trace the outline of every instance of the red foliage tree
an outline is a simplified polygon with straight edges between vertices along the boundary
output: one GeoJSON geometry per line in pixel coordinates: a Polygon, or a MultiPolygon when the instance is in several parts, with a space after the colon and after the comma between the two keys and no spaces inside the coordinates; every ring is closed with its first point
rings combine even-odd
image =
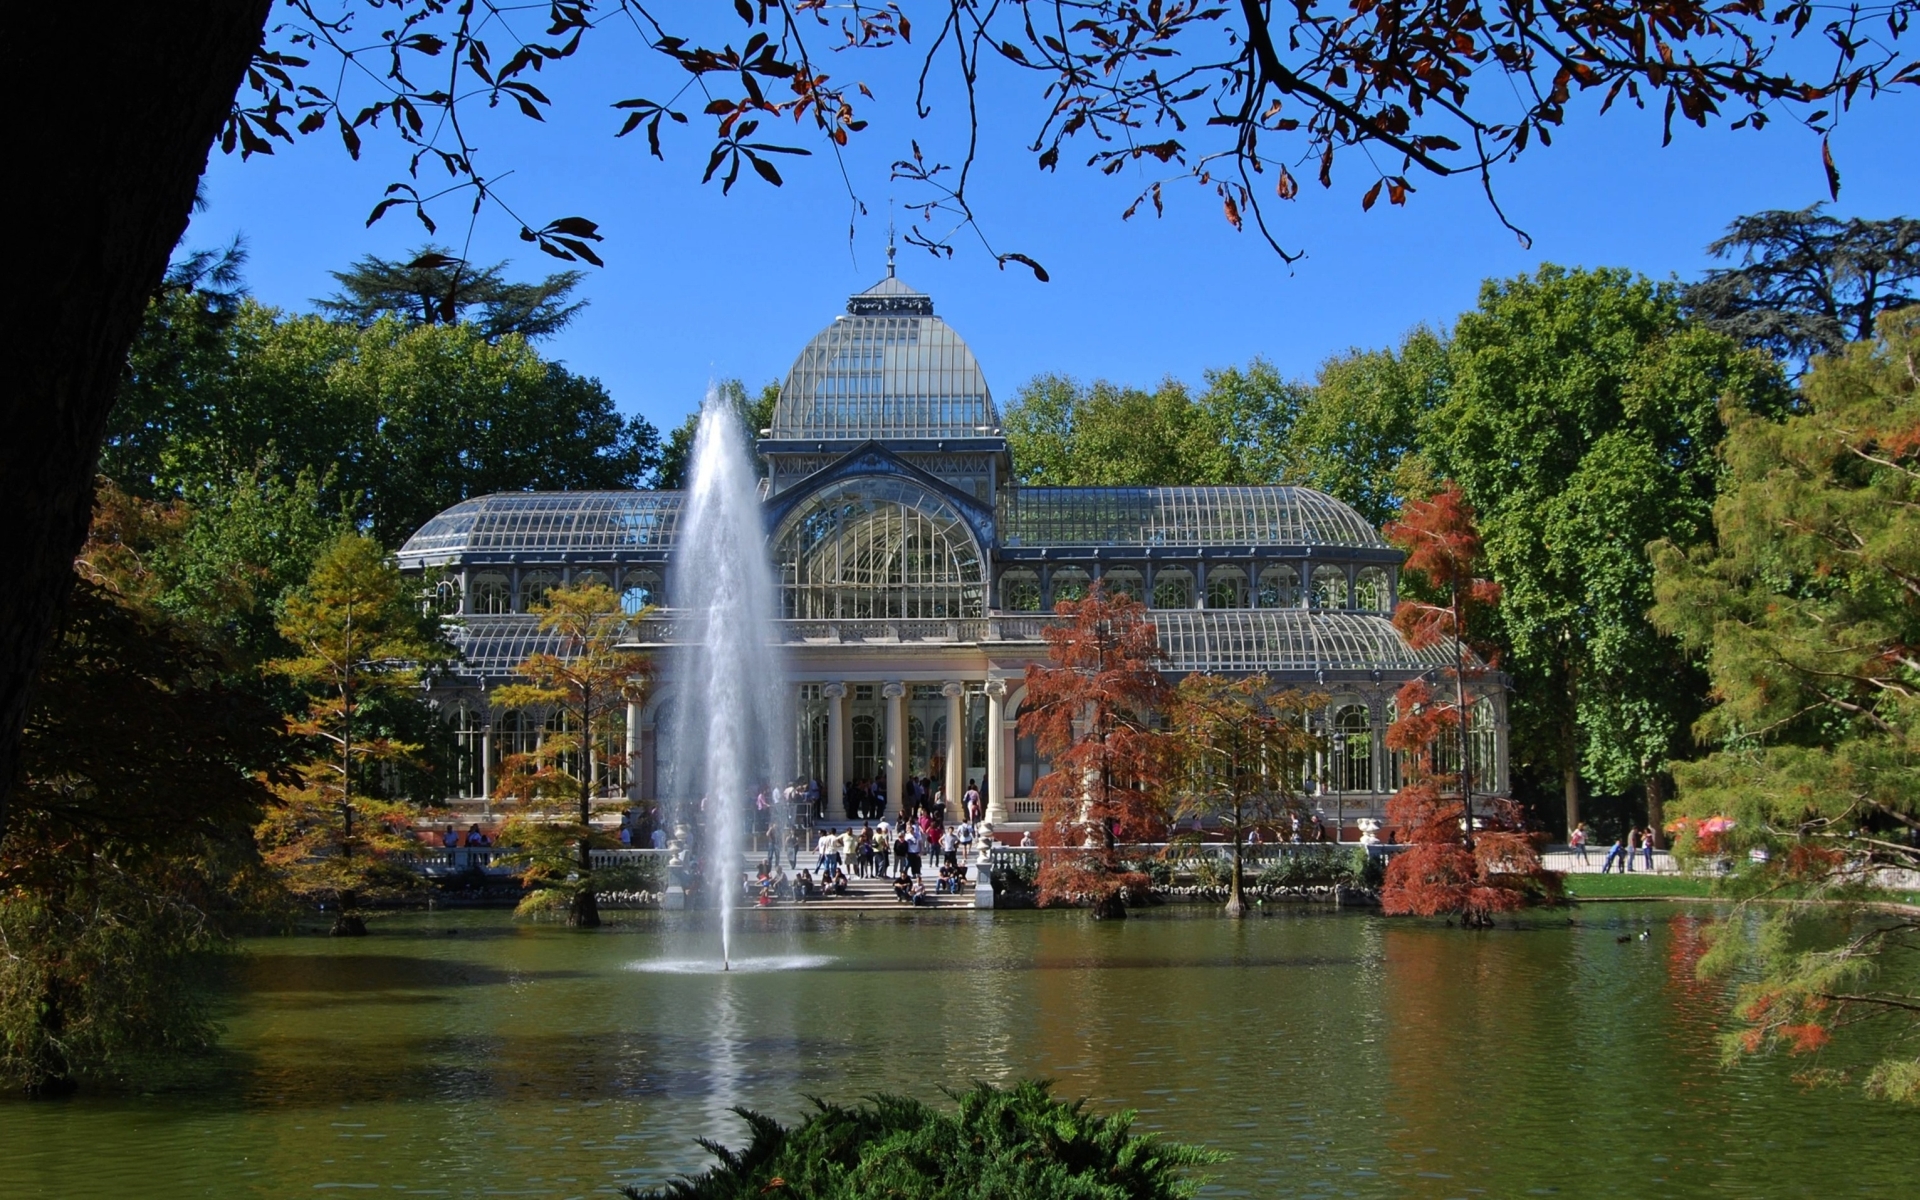
{"type": "Polygon", "coordinates": [[[1056,609],[1066,620],[1048,625],[1044,632],[1053,666],[1030,665],[1026,674],[1027,699],[1019,720],[1019,733],[1035,738],[1037,751],[1051,761],[1052,768],[1033,788],[1042,805],[1037,885],[1041,904],[1091,902],[1096,918],[1125,917],[1125,895],[1147,887],[1146,875],[1126,868],[1118,852],[1121,841],[1155,839],[1164,832],[1165,746],[1154,724],[1168,692],[1157,665],[1161,658],[1155,626],[1146,619],[1145,605],[1125,595],[1108,596],[1098,582],[1084,600],[1062,602],[1056,609]]]}
{"type": "Polygon", "coordinates": [[[1408,553],[1404,569],[1430,598],[1401,600],[1393,621],[1416,648],[1450,645],[1454,660],[1437,690],[1422,678],[1409,681],[1396,696],[1397,719],[1386,735],[1389,747],[1404,756],[1407,783],[1388,801],[1387,818],[1412,846],[1389,862],[1382,894],[1383,909],[1389,914],[1458,915],[1466,925],[1487,926],[1495,914],[1559,895],[1560,878],[1542,867],[1537,838],[1525,831],[1517,807],[1509,800],[1484,796],[1476,806],[1469,736],[1470,681],[1489,674],[1488,662],[1470,650],[1476,617],[1499,603],[1500,585],[1480,575],[1484,554],[1471,509],[1457,485],[1449,484],[1431,498],[1411,503],[1402,519],[1387,526],[1386,536],[1408,553]]]}

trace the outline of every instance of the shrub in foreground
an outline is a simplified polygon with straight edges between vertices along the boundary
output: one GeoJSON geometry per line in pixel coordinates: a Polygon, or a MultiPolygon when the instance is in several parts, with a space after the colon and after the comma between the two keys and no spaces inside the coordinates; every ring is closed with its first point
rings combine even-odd
{"type": "Polygon", "coordinates": [[[751,1126],[750,1144],[737,1151],[702,1140],[719,1162],[699,1177],[672,1182],[658,1191],[625,1190],[631,1200],[731,1200],[775,1196],[812,1200],[1170,1200],[1193,1196],[1202,1180],[1188,1177],[1188,1169],[1221,1160],[1219,1153],[1132,1133],[1133,1112],[1102,1116],[1083,1112],[1085,1100],[1069,1103],[1051,1095],[1047,1083],[1024,1081],[1007,1090],[980,1083],[966,1093],[952,1093],[958,1110],[946,1113],[910,1098],[879,1094],[851,1108],[814,1100],[815,1111],[792,1129],[751,1110],[735,1109],[751,1126]]]}

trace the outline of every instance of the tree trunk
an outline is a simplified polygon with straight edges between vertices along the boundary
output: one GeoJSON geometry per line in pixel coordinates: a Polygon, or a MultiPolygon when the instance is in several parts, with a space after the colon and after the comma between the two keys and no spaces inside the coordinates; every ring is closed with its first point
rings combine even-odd
{"type": "MultiPolygon", "coordinates": [[[[584,777],[586,773],[582,772],[583,777],[579,796],[581,825],[583,830],[578,852],[578,865],[583,885],[573,896],[569,906],[568,924],[581,928],[598,928],[601,923],[597,905],[597,897],[591,883],[592,866],[591,851],[591,784],[584,777]]],[[[583,718],[582,728],[589,727],[583,718]]]]}
{"type": "Polygon", "coordinates": [[[1578,763],[1570,759],[1563,766],[1563,785],[1568,837],[1580,822],[1580,800],[1578,763]]]}
{"type": "Polygon", "coordinates": [[[0,9],[0,68],[7,121],[7,153],[14,217],[10,267],[17,286],[7,289],[0,326],[8,329],[10,400],[0,411],[0,550],[11,580],[0,592],[0,826],[18,767],[19,738],[35,677],[73,578],[72,561],[89,528],[96,457],[128,352],[146,303],[187,223],[197,181],[263,30],[272,0],[208,0],[188,10],[161,4],[118,6],[109,16],[86,4],[20,3],[0,9]]]}
{"type": "Polygon", "coordinates": [[[574,893],[569,905],[568,924],[577,928],[598,928],[601,924],[596,894],[592,888],[584,887],[574,893]]]}
{"type": "Polygon", "coordinates": [[[1097,899],[1092,908],[1092,917],[1096,920],[1124,920],[1128,914],[1122,894],[1116,890],[1097,899]]]}
{"type": "Polygon", "coordinates": [[[1233,918],[1245,917],[1247,907],[1244,897],[1242,848],[1236,827],[1231,870],[1230,893],[1225,908],[1226,915],[1233,918]]]}

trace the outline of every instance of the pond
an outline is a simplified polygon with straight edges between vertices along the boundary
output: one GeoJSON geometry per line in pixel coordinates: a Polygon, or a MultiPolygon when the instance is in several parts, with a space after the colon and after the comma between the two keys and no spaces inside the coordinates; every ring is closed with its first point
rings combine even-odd
{"type": "Polygon", "coordinates": [[[713,936],[703,913],[628,914],[594,934],[515,923],[501,913],[420,914],[383,920],[369,939],[281,938],[252,942],[218,1071],[159,1095],[0,1106],[0,1197],[271,1197],[365,1191],[393,1195],[561,1197],[603,1195],[703,1165],[694,1137],[740,1140],[736,1103],[796,1118],[807,1094],[849,1100],[882,1089],[938,1099],[941,1087],[1039,1074],[1102,1108],[1135,1107],[1143,1127],[1229,1151],[1208,1196],[1309,1197],[1573,1196],[1914,1197],[1920,1114],[1839,1090],[1804,1091],[1784,1060],[1721,1068],[1715,1051],[1725,997],[1695,976],[1704,907],[1600,905],[1482,934],[1358,913],[1285,911],[1238,923],[1182,908],[1106,925],[1064,913],[747,914],[738,952],[751,959],[797,956],[790,969],[719,974],[658,969],[663,961],[703,956],[713,936]]]}

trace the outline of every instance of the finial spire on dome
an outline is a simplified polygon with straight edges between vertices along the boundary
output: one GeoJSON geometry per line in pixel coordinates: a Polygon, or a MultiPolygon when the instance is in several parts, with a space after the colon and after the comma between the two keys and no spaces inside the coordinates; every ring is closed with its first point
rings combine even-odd
{"type": "Polygon", "coordinates": [[[894,224],[890,216],[888,233],[887,254],[887,278],[895,278],[895,256],[896,252],[894,224]]]}

